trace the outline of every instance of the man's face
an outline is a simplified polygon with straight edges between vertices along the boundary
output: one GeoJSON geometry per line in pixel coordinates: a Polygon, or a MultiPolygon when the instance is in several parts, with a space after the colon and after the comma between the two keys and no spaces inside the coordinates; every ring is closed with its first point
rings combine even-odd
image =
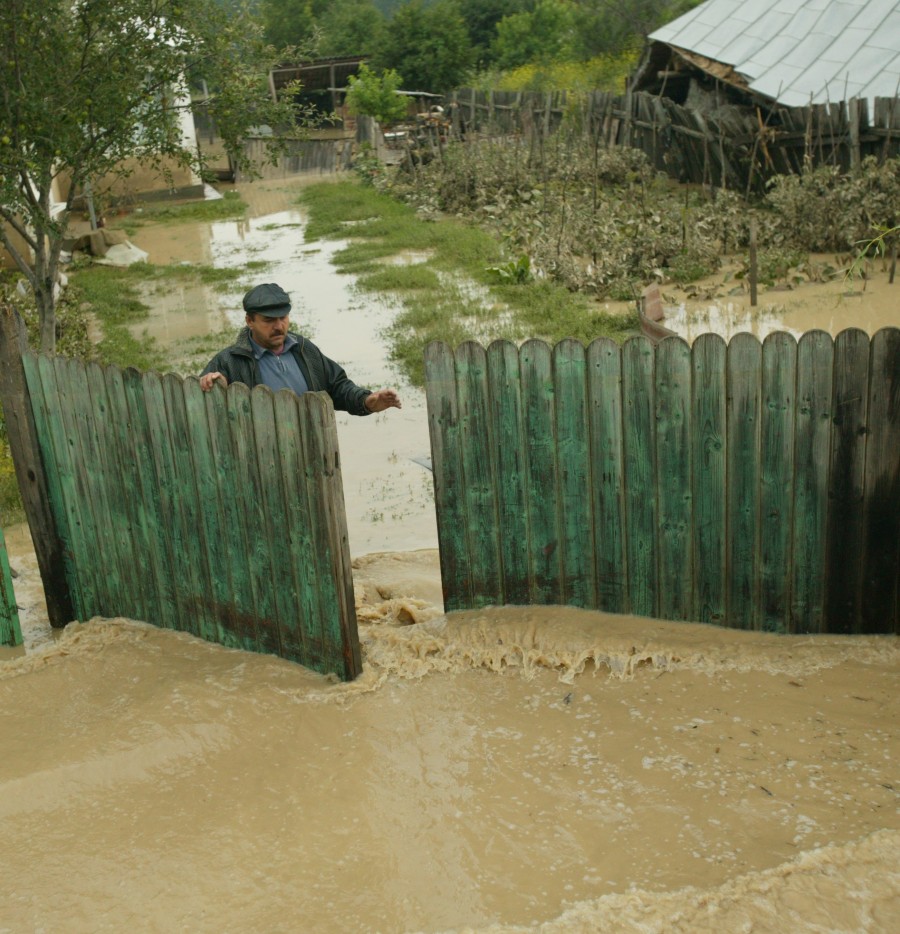
{"type": "Polygon", "coordinates": [[[261,347],[274,351],[280,350],[284,343],[289,327],[289,316],[271,317],[260,314],[246,315],[246,322],[252,337],[261,347]]]}

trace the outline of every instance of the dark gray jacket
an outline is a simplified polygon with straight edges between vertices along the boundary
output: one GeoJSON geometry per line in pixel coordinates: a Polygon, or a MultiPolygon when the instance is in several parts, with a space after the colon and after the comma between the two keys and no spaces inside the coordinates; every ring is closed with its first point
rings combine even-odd
{"type": "MultiPolygon", "coordinates": [[[[289,350],[295,357],[311,391],[326,391],[331,398],[335,409],[345,411],[355,415],[370,415],[363,402],[371,391],[358,386],[348,378],[343,368],[322,353],[312,342],[297,334],[289,332],[298,342],[289,350]]],[[[228,382],[242,382],[252,388],[262,383],[250,340],[249,328],[245,326],[241,330],[235,343],[217,354],[199,375],[214,372],[221,372],[228,382]]]]}

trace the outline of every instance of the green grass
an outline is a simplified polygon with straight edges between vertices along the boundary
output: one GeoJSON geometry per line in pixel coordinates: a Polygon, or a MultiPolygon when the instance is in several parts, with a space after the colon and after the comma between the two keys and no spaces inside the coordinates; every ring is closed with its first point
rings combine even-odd
{"type": "Polygon", "coordinates": [[[357,276],[360,288],[396,296],[402,308],[387,333],[391,346],[391,355],[414,385],[424,384],[423,350],[429,341],[438,340],[454,346],[468,339],[486,343],[495,339],[522,340],[532,336],[555,342],[569,336],[587,342],[601,335],[619,340],[639,332],[637,314],[621,316],[600,312],[591,300],[543,279],[523,284],[503,284],[490,269],[509,260],[499,243],[488,232],[451,218],[435,222],[418,217],[411,207],[368,186],[350,181],[305,187],[299,199],[309,214],[306,239],[335,239],[349,241],[333,258],[338,270],[357,276]],[[408,253],[426,257],[424,261],[405,265],[389,264],[384,260],[408,253]]]}
{"type": "Polygon", "coordinates": [[[119,224],[128,234],[149,223],[164,223],[168,225],[173,223],[208,222],[244,217],[248,206],[237,192],[227,191],[221,199],[197,201],[180,204],[173,204],[166,202],[144,204],[119,224]]]}
{"type": "MultiPolygon", "coordinates": [[[[196,341],[187,341],[180,346],[177,354],[162,350],[153,338],[135,337],[132,330],[149,316],[149,308],[141,299],[141,293],[165,292],[175,282],[183,285],[202,284],[211,286],[217,290],[229,290],[242,281],[249,282],[251,275],[269,264],[262,261],[252,261],[241,266],[221,268],[204,265],[177,264],[166,266],[138,263],[122,268],[91,264],[71,269],[71,282],[79,300],[97,319],[103,335],[95,351],[101,363],[161,372],[194,372],[198,361],[206,354],[200,365],[205,364],[212,352],[206,352],[209,347],[220,348],[222,335],[211,335],[196,341]]],[[[227,335],[229,342],[234,336],[230,330],[227,335]]]]}

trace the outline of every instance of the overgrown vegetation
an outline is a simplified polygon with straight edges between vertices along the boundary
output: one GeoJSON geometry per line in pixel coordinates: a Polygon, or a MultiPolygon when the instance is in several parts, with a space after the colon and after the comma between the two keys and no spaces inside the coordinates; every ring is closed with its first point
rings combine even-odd
{"type": "Polygon", "coordinates": [[[566,288],[602,299],[635,299],[650,281],[687,284],[716,272],[724,254],[748,249],[751,218],[757,221],[762,283],[799,277],[818,280],[826,274],[824,267],[807,262],[810,252],[833,252],[837,255],[832,274],[837,275],[852,262],[855,246],[893,227],[900,216],[900,158],[881,163],[867,158],[856,173],[844,173],[832,167],[815,168],[800,176],[776,177],[763,199],[750,204],[734,191],[680,187],[655,170],[639,150],[603,147],[582,133],[562,131],[549,137],[486,139],[446,146],[437,158],[396,173],[368,171],[374,185],[432,216],[451,215],[485,228],[503,244],[510,259],[526,256],[534,273],[566,288]]]}

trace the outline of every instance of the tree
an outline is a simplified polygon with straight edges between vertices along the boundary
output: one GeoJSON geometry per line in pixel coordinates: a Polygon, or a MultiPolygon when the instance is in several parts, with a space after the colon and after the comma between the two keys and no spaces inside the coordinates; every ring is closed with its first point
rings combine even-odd
{"type": "Polygon", "coordinates": [[[348,77],[348,89],[346,97],[346,103],[351,114],[364,114],[372,117],[384,126],[401,120],[406,114],[406,100],[396,92],[401,88],[401,80],[396,71],[387,70],[380,76],[366,65],[361,63],[357,76],[348,77]]]}
{"type": "Polygon", "coordinates": [[[466,25],[478,67],[484,67],[492,61],[491,47],[496,35],[496,26],[504,17],[524,11],[532,5],[528,0],[459,0],[460,12],[466,25]]]}
{"type": "Polygon", "coordinates": [[[576,39],[575,19],[576,11],[574,5],[566,0],[539,0],[532,12],[517,13],[504,17],[496,26],[496,35],[492,49],[498,67],[509,69],[533,62],[542,64],[570,60],[575,57],[576,39]]]}
{"type": "Polygon", "coordinates": [[[293,127],[297,112],[288,95],[283,103],[272,101],[265,78],[272,56],[254,23],[207,0],[3,0],[0,17],[0,239],[33,289],[41,324],[41,350],[53,351],[55,344],[55,287],[62,244],[73,202],[95,180],[128,174],[128,159],[165,171],[165,165],[191,165],[201,171],[198,152],[184,147],[178,119],[191,103],[178,93],[188,75],[203,75],[213,92],[207,106],[227,150],[238,165],[249,168],[240,143],[249,126],[293,127]],[[57,212],[50,203],[55,188],[62,202],[57,212]],[[22,238],[28,250],[21,250],[10,231],[22,238]]]}
{"type": "Polygon", "coordinates": [[[407,89],[437,93],[445,93],[461,83],[472,62],[472,49],[464,21],[454,0],[440,0],[427,8],[420,0],[410,0],[397,9],[373,58],[375,64],[382,69],[394,69],[400,74],[407,89]]]}
{"type": "Polygon", "coordinates": [[[261,0],[261,15],[264,23],[265,37],[272,45],[279,47],[314,44],[317,32],[317,22],[327,9],[329,0],[261,0]]]}
{"type": "Polygon", "coordinates": [[[321,34],[318,48],[321,55],[331,57],[365,55],[371,54],[378,44],[381,33],[385,25],[384,17],[371,0],[335,0],[319,20],[321,34]]]}

